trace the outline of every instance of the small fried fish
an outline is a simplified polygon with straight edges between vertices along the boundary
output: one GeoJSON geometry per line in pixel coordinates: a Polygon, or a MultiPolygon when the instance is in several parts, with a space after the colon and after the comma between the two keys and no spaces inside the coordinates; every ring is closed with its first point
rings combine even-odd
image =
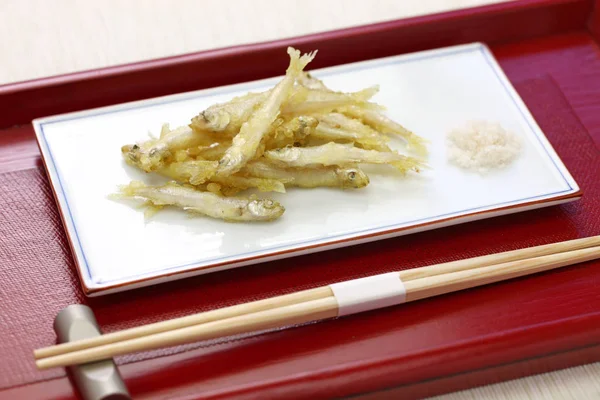
{"type": "Polygon", "coordinates": [[[183,149],[199,145],[206,142],[207,138],[190,128],[185,126],[170,130],[166,123],[161,130],[161,137],[158,139],[153,139],[139,144],[122,146],[121,150],[126,161],[131,165],[136,166],[146,172],[151,172],[164,166],[170,159],[176,150],[183,149]]]}
{"type": "Polygon", "coordinates": [[[254,111],[269,97],[271,90],[259,93],[251,93],[237,97],[226,103],[216,104],[211,106],[192,119],[190,126],[195,130],[203,131],[206,130],[216,132],[237,133],[244,122],[248,120],[254,111]]]}
{"type": "Polygon", "coordinates": [[[366,163],[377,164],[388,164],[393,166],[404,173],[411,169],[419,173],[419,169],[425,166],[423,162],[414,158],[401,155],[395,152],[381,152],[373,150],[367,150],[344,144],[332,143],[328,143],[320,146],[303,148],[297,147],[291,147],[280,149],[267,151],[264,155],[266,159],[288,167],[310,167],[322,165],[327,166],[335,165],[342,166],[350,164],[366,163]]]}
{"type": "MultiPolygon", "coordinates": [[[[410,149],[419,155],[423,156],[427,154],[427,141],[419,136],[410,131],[401,125],[382,114],[380,110],[372,108],[361,107],[356,105],[350,105],[348,106],[340,107],[339,111],[349,116],[360,120],[374,129],[383,133],[393,133],[403,137],[406,141],[410,149]]],[[[298,83],[308,89],[318,89],[324,91],[332,91],[322,81],[312,76],[308,73],[304,73],[298,78],[298,83]]]]}
{"type": "MultiPolygon", "coordinates": [[[[228,102],[211,106],[192,119],[190,127],[198,132],[207,131],[236,134],[243,125],[271,94],[272,90],[259,93],[251,93],[235,98],[228,102]]],[[[290,99],[284,104],[282,113],[297,115],[326,110],[332,110],[338,107],[357,105],[370,108],[380,108],[380,106],[368,103],[369,99],[373,97],[379,90],[378,85],[353,93],[335,92],[321,88],[308,89],[303,86],[296,86],[291,91],[290,99]]]]}
{"type": "Polygon", "coordinates": [[[289,146],[299,145],[303,143],[306,138],[313,133],[315,128],[319,124],[316,118],[309,116],[298,116],[286,121],[282,122],[281,125],[277,126],[269,136],[266,141],[266,148],[267,150],[289,146]]]}
{"type": "Polygon", "coordinates": [[[275,191],[273,192],[285,193],[285,187],[283,182],[272,179],[265,179],[258,177],[235,176],[219,177],[215,175],[218,165],[218,161],[198,160],[187,160],[187,161],[171,163],[165,168],[157,172],[179,182],[186,183],[196,186],[208,183],[217,183],[223,186],[240,190],[252,188],[256,188],[261,191],[266,192],[275,191]]]}
{"type": "Polygon", "coordinates": [[[231,141],[224,141],[222,142],[216,142],[210,145],[206,146],[200,146],[193,148],[187,149],[186,154],[190,157],[198,157],[205,160],[217,161],[221,159],[225,153],[227,149],[231,146],[231,141]]]}
{"type": "Polygon", "coordinates": [[[298,84],[306,88],[310,89],[328,91],[330,90],[322,81],[314,77],[308,72],[303,72],[297,79],[298,84]]]}
{"type": "Polygon", "coordinates": [[[238,171],[249,161],[254,158],[264,136],[268,131],[271,125],[276,119],[279,114],[279,109],[281,105],[288,97],[295,82],[296,78],[314,57],[315,53],[307,54],[300,56],[300,52],[290,47],[288,51],[290,58],[290,64],[286,72],[286,76],[273,88],[266,99],[247,121],[242,126],[239,133],[234,138],[231,146],[226,152],[219,162],[219,167],[216,175],[223,176],[231,175],[238,171]]]}
{"type": "MultiPolygon", "coordinates": [[[[272,125],[271,130],[264,139],[264,147],[268,150],[283,147],[303,144],[305,140],[313,131],[318,122],[314,117],[308,116],[298,116],[288,120],[279,117],[272,125]]],[[[232,143],[230,139],[225,139],[219,142],[215,142],[207,146],[200,146],[188,149],[186,154],[190,157],[198,157],[205,160],[220,160],[232,143]]],[[[256,155],[260,156],[263,150],[260,145],[256,155]]]]}
{"type": "Polygon", "coordinates": [[[383,141],[388,141],[388,138],[380,134],[380,133],[356,119],[351,118],[343,114],[339,113],[328,113],[328,114],[316,116],[320,122],[323,122],[335,127],[349,130],[354,131],[363,136],[374,137],[381,137],[383,141]]]}
{"type": "Polygon", "coordinates": [[[262,192],[272,192],[285,193],[285,180],[272,179],[252,176],[242,176],[232,175],[234,176],[222,177],[216,177],[212,180],[222,186],[243,190],[251,188],[255,188],[262,192]]]}
{"type": "Polygon", "coordinates": [[[341,112],[351,117],[359,119],[376,130],[383,133],[391,133],[399,135],[407,142],[409,149],[413,151],[417,154],[423,156],[427,154],[427,141],[407,129],[401,125],[376,110],[362,108],[354,106],[348,106],[340,109],[341,112]]]}
{"type": "Polygon", "coordinates": [[[257,160],[249,163],[244,167],[243,172],[250,175],[262,178],[274,179],[285,182],[285,186],[292,186],[306,188],[325,187],[354,188],[354,189],[366,187],[369,183],[369,179],[367,175],[357,167],[330,167],[308,168],[286,168],[271,164],[263,160],[257,160]]]}
{"type": "Polygon", "coordinates": [[[157,171],[161,174],[174,180],[184,183],[188,183],[194,185],[200,185],[210,180],[215,175],[218,164],[218,161],[202,160],[189,160],[185,161],[172,163],[165,167],[157,171]]]}
{"type": "Polygon", "coordinates": [[[362,108],[372,109],[379,109],[383,107],[374,103],[369,103],[370,99],[379,92],[379,86],[375,86],[351,93],[336,92],[324,90],[307,89],[302,86],[297,86],[294,90],[293,94],[282,108],[282,114],[287,115],[295,115],[328,112],[340,107],[354,106],[362,108]]]}
{"type": "Polygon", "coordinates": [[[336,141],[341,140],[355,143],[366,149],[370,149],[387,152],[391,151],[387,144],[388,138],[357,121],[340,114],[332,113],[318,116],[319,124],[312,135],[313,137],[327,141],[336,141]]]}
{"type": "Polygon", "coordinates": [[[258,221],[269,221],[279,218],[285,211],[284,207],[279,203],[269,199],[258,199],[227,197],[222,197],[215,193],[199,191],[191,187],[181,185],[171,182],[161,186],[148,186],[138,181],[134,181],[127,185],[120,187],[120,193],[112,197],[121,198],[129,198],[140,199],[159,207],[170,205],[178,207],[188,211],[227,221],[243,221],[247,222],[258,221]]]}

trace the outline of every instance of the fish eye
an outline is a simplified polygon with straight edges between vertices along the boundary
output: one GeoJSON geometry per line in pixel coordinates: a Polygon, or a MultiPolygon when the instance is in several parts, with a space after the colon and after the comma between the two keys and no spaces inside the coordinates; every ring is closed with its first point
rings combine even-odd
{"type": "Polygon", "coordinates": [[[348,174],[348,176],[350,180],[354,180],[356,177],[356,172],[354,171],[350,171],[348,174]]]}

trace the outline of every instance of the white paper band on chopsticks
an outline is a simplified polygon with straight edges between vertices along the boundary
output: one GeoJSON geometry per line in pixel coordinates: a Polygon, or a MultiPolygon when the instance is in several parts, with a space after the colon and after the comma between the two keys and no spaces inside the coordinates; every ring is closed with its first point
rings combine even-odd
{"type": "Polygon", "coordinates": [[[399,304],[404,303],[406,298],[406,289],[397,272],[393,272],[329,285],[338,303],[338,316],[342,316],[399,304]]]}

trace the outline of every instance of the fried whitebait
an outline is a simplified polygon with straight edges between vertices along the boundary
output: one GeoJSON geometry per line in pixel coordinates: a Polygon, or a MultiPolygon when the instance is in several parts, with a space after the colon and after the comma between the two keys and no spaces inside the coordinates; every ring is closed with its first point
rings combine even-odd
{"type": "Polygon", "coordinates": [[[160,168],[169,162],[176,150],[200,145],[210,139],[206,137],[186,126],[180,127],[170,131],[168,124],[164,124],[161,130],[161,135],[159,139],[152,139],[140,144],[126,145],[121,148],[122,153],[126,161],[130,164],[138,167],[146,172],[150,172],[160,168]]]}
{"type": "Polygon", "coordinates": [[[297,79],[298,84],[306,88],[310,89],[326,91],[330,91],[330,89],[320,80],[314,77],[308,72],[303,72],[297,79]]]}
{"type": "Polygon", "coordinates": [[[401,136],[407,143],[409,149],[420,155],[427,155],[427,141],[407,129],[398,123],[392,120],[386,116],[375,110],[352,106],[340,108],[341,112],[351,117],[359,119],[376,130],[383,133],[392,133],[401,136]]]}
{"type": "Polygon", "coordinates": [[[285,75],[275,86],[265,91],[248,93],[224,102],[212,105],[193,117],[189,125],[173,129],[164,124],[159,137],[122,147],[121,151],[127,163],[146,172],[152,172],[165,176],[174,181],[164,186],[150,187],[138,182],[122,187],[120,197],[134,197],[146,200],[148,215],[168,204],[225,220],[248,221],[277,219],[284,211],[283,206],[273,201],[235,198],[238,192],[249,189],[284,193],[287,187],[315,188],[322,187],[349,189],[363,188],[369,185],[371,178],[358,166],[362,164],[388,164],[405,173],[411,170],[418,171],[426,165],[417,158],[402,155],[388,147],[391,134],[398,135],[406,141],[410,150],[422,155],[426,153],[426,141],[384,115],[385,108],[374,101],[374,97],[379,91],[379,86],[374,86],[353,92],[334,91],[304,70],[317,53],[302,54],[291,47],[286,50],[290,58],[285,75]]]}
{"type": "Polygon", "coordinates": [[[312,167],[321,165],[326,166],[336,165],[341,166],[352,164],[364,163],[377,164],[388,164],[393,166],[402,172],[406,172],[411,169],[417,172],[425,166],[422,162],[414,158],[401,155],[395,152],[382,152],[357,148],[349,145],[334,143],[330,143],[319,146],[303,148],[299,147],[291,147],[269,151],[265,152],[265,158],[273,162],[290,167],[312,167]]]}
{"type": "Polygon", "coordinates": [[[342,114],[332,113],[318,116],[319,123],[312,135],[313,137],[327,141],[339,141],[354,142],[364,148],[387,152],[392,150],[386,145],[389,139],[361,123],[342,114]]]}
{"type": "MultiPolygon", "coordinates": [[[[381,111],[376,109],[357,106],[358,105],[350,105],[339,108],[341,112],[353,118],[359,119],[376,130],[383,133],[391,133],[396,134],[404,138],[411,150],[420,155],[427,155],[427,141],[381,113],[381,111]]],[[[301,77],[298,79],[298,83],[308,89],[318,89],[324,91],[332,91],[322,81],[312,76],[308,73],[303,73],[301,77]]]]}
{"type": "Polygon", "coordinates": [[[231,146],[231,141],[225,141],[223,142],[216,142],[210,145],[206,146],[200,146],[193,148],[191,148],[186,151],[187,156],[192,157],[198,157],[205,160],[212,160],[217,161],[221,159],[225,153],[227,149],[231,146]]]}
{"type": "Polygon", "coordinates": [[[316,118],[309,116],[299,116],[293,118],[290,120],[281,122],[266,139],[265,147],[268,150],[290,146],[297,146],[302,145],[307,137],[313,133],[318,124],[318,120],[316,118]]]}
{"type": "Polygon", "coordinates": [[[211,131],[218,132],[237,133],[244,122],[248,120],[252,114],[269,96],[271,90],[260,93],[250,93],[246,95],[237,97],[226,103],[216,104],[208,108],[192,119],[190,126],[194,129],[200,131],[211,131]]]}
{"type": "MultiPolygon", "coordinates": [[[[279,117],[272,125],[270,130],[257,150],[257,158],[265,149],[269,150],[289,146],[296,146],[303,145],[306,139],[314,130],[318,122],[315,117],[307,116],[300,116],[287,120],[279,117]]],[[[222,158],[232,143],[230,139],[225,139],[220,142],[214,142],[207,146],[200,146],[188,149],[186,153],[188,157],[198,157],[205,160],[218,160],[222,158]]]]}
{"type": "Polygon", "coordinates": [[[351,188],[363,188],[369,184],[369,179],[367,175],[357,167],[331,167],[309,168],[286,168],[274,165],[262,160],[249,162],[242,171],[247,174],[257,177],[277,180],[285,182],[285,186],[292,186],[305,188],[326,187],[351,188]]]}
{"type": "MultiPolygon", "coordinates": [[[[282,114],[296,115],[327,111],[340,107],[355,105],[368,108],[378,109],[382,106],[367,102],[379,91],[378,85],[352,93],[335,92],[318,88],[308,89],[303,86],[295,86],[290,93],[290,97],[284,104],[282,108],[282,114]]],[[[207,131],[235,134],[240,130],[242,126],[267,99],[272,91],[271,90],[259,93],[251,93],[235,98],[228,102],[211,106],[192,119],[190,127],[198,132],[207,131]]]]}
{"type": "Polygon", "coordinates": [[[284,182],[274,179],[264,179],[260,177],[232,176],[223,177],[215,176],[218,165],[218,161],[198,160],[190,160],[186,161],[172,163],[167,167],[157,172],[177,181],[194,185],[201,185],[205,183],[217,183],[224,186],[241,190],[252,188],[256,188],[261,191],[266,192],[275,191],[273,192],[285,193],[285,189],[284,182]]]}
{"type": "Polygon", "coordinates": [[[379,92],[379,86],[375,86],[351,93],[336,92],[325,90],[309,89],[299,86],[294,89],[293,94],[285,104],[282,109],[282,114],[295,115],[304,114],[329,112],[337,108],[349,106],[353,106],[370,109],[381,109],[382,107],[374,103],[369,103],[370,99],[379,92]]]}
{"type": "Polygon", "coordinates": [[[216,175],[225,176],[230,175],[238,171],[249,161],[254,158],[264,135],[268,132],[270,126],[275,120],[279,114],[279,110],[282,103],[286,100],[289,95],[297,77],[305,67],[314,57],[315,53],[307,54],[300,56],[300,52],[290,47],[288,51],[290,58],[290,64],[286,72],[286,76],[272,89],[267,98],[261,105],[242,126],[239,133],[234,138],[231,146],[226,152],[219,162],[219,167],[216,175]]]}
{"type": "Polygon", "coordinates": [[[269,179],[260,177],[246,176],[238,176],[236,175],[222,178],[216,177],[211,180],[229,188],[243,190],[251,188],[255,188],[262,192],[271,192],[286,193],[285,184],[288,180],[269,179]]]}
{"type": "Polygon", "coordinates": [[[200,185],[210,180],[215,175],[218,164],[218,161],[200,160],[188,160],[190,161],[175,162],[170,164],[166,167],[157,171],[161,174],[174,180],[184,183],[189,183],[193,185],[200,185]]]}
{"type": "Polygon", "coordinates": [[[223,197],[211,192],[205,192],[171,182],[161,186],[148,186],[138,181],[134,181],[127,185],[120,187],[120,193],[113,197],[122,198],[131,198],[143,200],[152,205],[160,207],[167,206],[175,206],[191,212],[229,221],[269,221],[279,218],[285,211],[284,207],[277,202],[269,199],[262,199],[223,197]]]}
{"type": "Polygon", "coordinates": [[[356,119],[351,118],[343,114],[339,113],[330,113],[326,114],[317,116],[317,119],[321,122],[323,122],[337,128],[341,128],[356,132],[362,136],[369,137],[380,137],[384,141],[388,141],[387,137],[383,136],[378,132],[356,119]]]}

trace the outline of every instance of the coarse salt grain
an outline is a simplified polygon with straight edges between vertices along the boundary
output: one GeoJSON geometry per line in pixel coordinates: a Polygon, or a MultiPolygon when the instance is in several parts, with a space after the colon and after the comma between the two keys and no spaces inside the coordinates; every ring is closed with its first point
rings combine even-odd
{"type": "Polygon", "coordinates": [[[503,168],[512,162],[521,153],[521,142],[515,134],[504,129],[500,124],[486,121],[471,121],[464,126],[453,130],[447,135],[448,159],[450,162],[466,169],[475,170],[481,173],[486,173],[493,169],[503,168]]]}

